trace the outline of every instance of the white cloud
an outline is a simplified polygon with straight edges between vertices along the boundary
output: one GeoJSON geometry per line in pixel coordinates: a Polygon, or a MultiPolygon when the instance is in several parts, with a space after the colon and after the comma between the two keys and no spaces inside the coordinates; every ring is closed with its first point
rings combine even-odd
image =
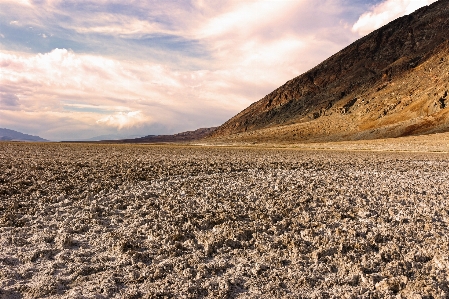
{"type": "MultiPolygon", "coordinates": [[[[0,51],[0,85],[20,98],[22,112],[8,115],[10,121],[31,118],[35,121],[40,115],[47,121],[68,123],[65,129],[96,132],[108,128],[139,128],[145,125],[159,124],[175,132],[220,124],[290,79],[306,71],[348,44],[357,37],[341,22],[345,9],[342,0],[292,1],[254,0],[245,1],[233,0],[211,1],[196,0],[191,4],[181,1],[128,1],[126,7],[139,11],[138,16],[129,11],[108,11],[108,7],[124,3],[118,0],[78,1],[69,3],[72,7],[68,10],[61,0],[49,0],[45,2],[34,1],[30,9],[11,9],[11,20],[18,20],[26,26],[32,25],[43,32],[61,33],[61,27],[71,34],[75,31],[77,40],[85,37],[88,42],[95,38],[91,33],[109,36],[111,56],[99,52],[89,55],[64,49],[55,49],[47,53],[39,54],[0,51]],[[123,49],[115,41],[131,38],[136,39],[151,34],[171,37],[156,45],[161,48],[154,50],[151,46],[134,44],[123,49]],[[132,55],[138,51],[158,51],[164,55],[142,61],[132,55]],[[200,54],[188,55],[191,44],[201,48],[200,54]],[[53,30],[48,24],[57,24],[57,31],[53,30]],[[176,44],[169,44],[172,37],[176,44]]],[[[38,134],[53,140],[49,127],[46,134],[38,134]]],[[[6,112],[0,108],[0,126],[6,112]]]]}
{"type": "Polygon", "coordinates": [[[103,124],[108,126],[115,127],[119,129],[132,127],[144,124],[150,121],[139,111],[132,111],[130,112],[119,112],[113,115],[109,115],[100,119],[95,123],[99,124],[103,124]]]}
{"type": "Polygon", "coordinates": [[[213,17],[203,24],[199,29],[198,35],[202,37],[221,36],[229,34],[236,35],[249,35],[260,27],[278,23],[281,18],[288,19],[292,13],[304,1],[281,1],[259,0],[257,1],[246,1],[236,2],[240,5],[231,6],[232,10],[213,17]]]}
{"type": "MultiPolygon", "coordinates": [[[[95,130],[96,125],[100,130],[103,126],[121,129],[157,124],[176,130],[183,126],[190,130],[203,125],[217,125],[224,120],[223,112],[229,117],[242,106],[243,97],[240,93],[233,94],[224,90],[214,82],[230,82],[228,75],[220,72],[200,71],[175,71],[165,66],[139,61],[121,61],[94,55],[80,55],[65,49],[56,49],[48,53],[35,55],[0,52],[0,86],[6,88],[19,96],[22,110],[17,112],[17,120],[23,119],[26,114],[35,116],[40,114],[44,117],[52,117],[57,121],[62,117],[88,125],[95,130]],[[214,117],[220,117],[219,121],[213,122],[214,117]]],[[[240,82],[233,82],[229,84],[238,86],[240,82]]],[[[0,111],[5,108],[0,105],[0,111]]],[[[52,139],[51,135],[46,137],[52,139]]]]}
{"type": "Polygon", "coordinates": [[[358,20],[353,26],[352,31],[357,33],[362,36],[368,34],[373,31],[385,25],[391,21],[404,15],[409,14],[422,7],[428,5],[437,1],[438,0],[386,0],[371,8],[371,10],[361,15],[358,20]]]}
{"type": "Polygon", "coordinates": [[[30,1],[28,0],[13,0],[15,1],[10,1],[16,3],[17,3],[24,6],[30,6],[32,5],[30,1]]]}
{"type": "Polygon", "coordinates": [[[82,15],[78,18],[77,23],[64,25],[68,29],[72,29],[82,34],[89,33],[96,33],[117,36],[136,38],[150,34],[175,34],[175,31],[164,28],[164,26],[156,22],[152,22],[147,20],[141,20],[131,16],[119,15],[108,13],[100,13],[95,15],[95,19],[90,16],[92,15],[82,15]]]}

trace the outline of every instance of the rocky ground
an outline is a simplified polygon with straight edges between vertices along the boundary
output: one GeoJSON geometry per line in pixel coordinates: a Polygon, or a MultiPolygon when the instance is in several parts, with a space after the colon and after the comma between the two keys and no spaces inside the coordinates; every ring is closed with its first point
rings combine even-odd
{"type": "Polygon", "coordinates": [[[5,143],[0,144],[0,298],[447,298],[449,294],[449,201],[449,158],[448,154],[320,151],[169,146],[5,143]]]}
{"type": "Polygon", "coordinates": [[[287,140],[283,142],[273,142],[257,139],[250,142],[234,141],[230,143],[225,143],[218,140],[202,140],[196,141],[196,145],[207,146],[227,146],[251,148],[280,148],[291,149],[310,150],[314,151],[319,150],[344,151],[364,151],[387,152],[403,152],[426,153],[449,153],[449,132],[439,133],[421,135],[415,135],[403,137],[366,140],[343,141],[333,142],[295,142],[291,140],[287,140]]]}

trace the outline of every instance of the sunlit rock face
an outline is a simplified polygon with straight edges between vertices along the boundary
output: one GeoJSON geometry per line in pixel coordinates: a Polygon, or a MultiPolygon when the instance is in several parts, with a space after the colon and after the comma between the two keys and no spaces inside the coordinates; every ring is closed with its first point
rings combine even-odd
{"type": "Polygon", "coordinates": [[[321,141],[367,139],[446,131],[449,127],[448,93],[449,89],[449,46],[446,29],[449,25],[449,1],[442,0],[396,20],[360,39],[307,72],[289,81],[259,101],[248,107],[217,129],[213,135],[216,139],[248,141],[321,141]]]}

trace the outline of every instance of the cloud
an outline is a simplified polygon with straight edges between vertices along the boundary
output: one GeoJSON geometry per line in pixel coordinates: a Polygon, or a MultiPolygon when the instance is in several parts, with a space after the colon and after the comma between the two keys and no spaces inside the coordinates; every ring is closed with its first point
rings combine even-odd
{"type": "Polygon", "coordinates": [[[10,110],[15,109],[20,105],[18,96],[14,94],[4,92],[0,92],[0,109],[5,109],[10,110]]]}
{"type": "Polygon", "coordinates": [[[130,38],[131,37],[137,38],[152,34],[174,34],[171,30],[166,29],[160,24],[156,22],[151,22],[147,20],[141,20],[131,16],[116,15],[109,13],[101,13],[93,19],[87,18],[82,19],[82,22],[78,22],[74,24],[70,24],[66,27],[80,33],[94,33],[118,36],[130,38]]]}
{"type": "Polygon", "coordinates": [[[140,125],[144,123],[149,123],[148,119],[146,119],[140,111],[132,111],[130,112],[119,112],[113,115],[109,115],[98,120],[97,119],[97,124],[102,124],[120,129],[124,128],[128,128],[140,125]]]}
{"type": "MultiPolygon", "coordinates": [[[[52,117],[55,121],[54,126],[58,126],[57,121],[62,117],[82,124],[91,126],[91,130],[101,130],[105,127],[125,129],[159,124],[173,133],[183,128],[192,129],[201,126],[217,125],[241,107],[242,95],[223,92],[222,86],[215,84],[208,84],[209,80],[213,82],[223,82],[229,74],[207,71],[184,71],[174,70],[162,65],[139,61],[124,61],[93,55],[81,55],[65,49],[56,49],[48,53],[35,55],[0,52],[0,86],[5,90],[20,97],[22,111],[17,112],[17,119],[23,119],[24,115],[31,114],[35,117],[40,114],[44,117],[52,117]]],[[[6,108],[2,105],[0,111],[6,108]]],[[[50,139],[55,138],[47,135],[50,139]]]]}
{"type": "Polygon", "coordinates": [[[277,1],[260,0],[254,1],[237,2],[239,5],[230,5],[231,10],[223,13],[210,19],[202,26],[197,34],[203,37],[218,36],[222,36],[230,34],[235,35],[246,35],[250,34],[259,28],[275,24],[282,18],[288,19],[292,13],[303,1],[277,1]],[[257,14],[253,13],[257,10],[257,14]],[[268,18],[265,16],[271,16],[268,18]]]}
{"type": "Polygon", "coordinates": [[[25,133],[39,136],[49,140],[57,141],[60,140],[74,140],[78,138],[88,138],[93,136],[92,127],[88,122],[82,121],[85,119],[75,118],[71,117],[65,113],[50,111],[28,111],[6,110],[0,109],[0,121],[1,127],[13,129],[25,133]]]}
{"type": "Polygon", "coordinates": [[[407,14],[409,14],[422,7],[428,5],[437,1],[438,0],[386,0],[372,7],[369,11],[362,14],[352,28],[352,31],[357,33],[362,36],[363,36],[379,28],[393,20],[407,14]]]}
{"type": "Polygon", "coordinates": [[[7,3],[23,6],[21,7],[26,6],[30,6],[32,5],[30,1],[28,0],[3,0],[1,1],[0,2],[1,3],[5,3],[9,4],[7,3]]]}
{"type": "MultiPolygon", "coordinates": [[[[61,129],[80,136],[109,134],[118,129],[136,132],[142,130],[159,130],[145,134],[173,133],[202,127],[219,125],[288,80],[306,71],[359,37],[345,25],[354,23],[359,15],[360,7],[348,6],[346,0],[288,1],[254,0],[244,1],[233,0],[211,1],[126,1],[110,0],[88,1],[60,0],[30,1],[30,6],[16,5],[0,0],[0,23],[5,29],[5,40],[0,43],[0,85],[5,91],[20,98],[20,111],[8,112],[9,120],[23,127],[22,120],[32,118],[35,122],[41,115],[42,131],[38,134],[48,139],[66,137],[61,129]]],[[[0,124],[5,121],[6,113],[0,106],[0,124]]]]}

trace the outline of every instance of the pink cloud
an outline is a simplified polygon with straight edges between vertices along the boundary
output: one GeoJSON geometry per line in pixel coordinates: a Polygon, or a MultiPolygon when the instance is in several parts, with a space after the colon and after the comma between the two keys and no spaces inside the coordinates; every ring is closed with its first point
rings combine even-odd
{"type": "Polygon", "coordinates": [[[97,124],[115,127],[119,129],[132,127],[144,124],[150,121],[144,117],[140,111],[132,111],[130,112],[118,112],[112,115],[109,115],[100,119],[96,122],[97,124]]]}
{"type": "MultiPolygon", "coordinates": [[[[100,56],[82,55],[63,49],[56,49],[48,53],[35,55],[0,52],[0,85],[11,90],[21,98],[22,110],[17,112],[17,120],[23,119],[24,115],[32,113],[35,117],[40,114],[44,117],[52,117],[57,121],[61,116],[102,129],[103,126],[114,127],[118,129],[136,127],[158,123],[169,127],[181,119],[180,115],[197,115],[204,111],[217,110],[217,115],[221,115],[218,110],[226,111],[235,110],[235,102],[239,95],[235,95],[234,99],[227,99],[227,95],[219,90],[216,85],[207,83],[225,80],[220,72],[200,71],[175,71],[165,66],[138,61],[121,61],[100,56]]],[[[0,105],[0,111],[6,109],[6,105],[0,105]]]]}
{"type": "MultiPolygon", "coordinates": [[[[201,46],[205,54],[203,57],[185,55],[182,48],[174,54],[168,51],[158,59],[150,57],[146,61],[129,55],[87,54],[64,49],[57,49],[41,54],[0,51],[0,86],[7,87],[9,92],[19,97],[22,111],[13,112],[18,123],[32,115],[34,120],[40,116],[55,126],[62,120],[83,131],[86,126],[99,131],[109,128],[137,128],[144,125],[159,124],[176,130],[218,125],[290,79],[301,74],[350,43],[358,37],[342,20],[342,12],[352,9],[339,0],[300,1],[238,0],[212,1],[195,0],[187,9],[184,2],[140,1],[126,2],[144,12],[144,16],[127,15],[106,10],[107,4],[122,4],[122,1],[101,0],[95,2],[96,7],[105,7],[104,11],[64,11],[61,0],[46,1],[44,6],[22,0],[32,5],[27,10],[23,4],[16,9],[24,18],[19,20],[18,24],[25,24],[23,19],[30,23],[45,27],[46,23],[56,15],[66,17],[67,22],[59,22],[58,26],[79,34],[99,34],[111,36],[111,48],[115,39],[143,37],[149,34],[173,36],[181,40],[192,41],[201,46]]],[[[76,2],[82,7],[93,1],[81,0],[76,2]]],[[[49,135],[40,134],[46,138],[53,138],[49,135]]],[[[0,105],[0,115],[5,112],[0,105]]],[[[49,34],[52,30],[41,30],[49,34]]]]}
{"type": "Polygon", "coordinates": [[[352,31],[357,33],[362,36],[363,36],[385,25],[391,21],[404,15],[409,14],[422,7],[430,4],[437,1],[435,0],[386,0],[371,8],[371,10],[361,15],[357,22],[352,26],[352,31]]]}
{"type": "Polygon", "coordinates": [[[4,92],[0,92],[0,108],[7,110],[14,110],[18,108],[20,104],[19,102],[20,100],[17,95],[10,93],[4,92]]]}

